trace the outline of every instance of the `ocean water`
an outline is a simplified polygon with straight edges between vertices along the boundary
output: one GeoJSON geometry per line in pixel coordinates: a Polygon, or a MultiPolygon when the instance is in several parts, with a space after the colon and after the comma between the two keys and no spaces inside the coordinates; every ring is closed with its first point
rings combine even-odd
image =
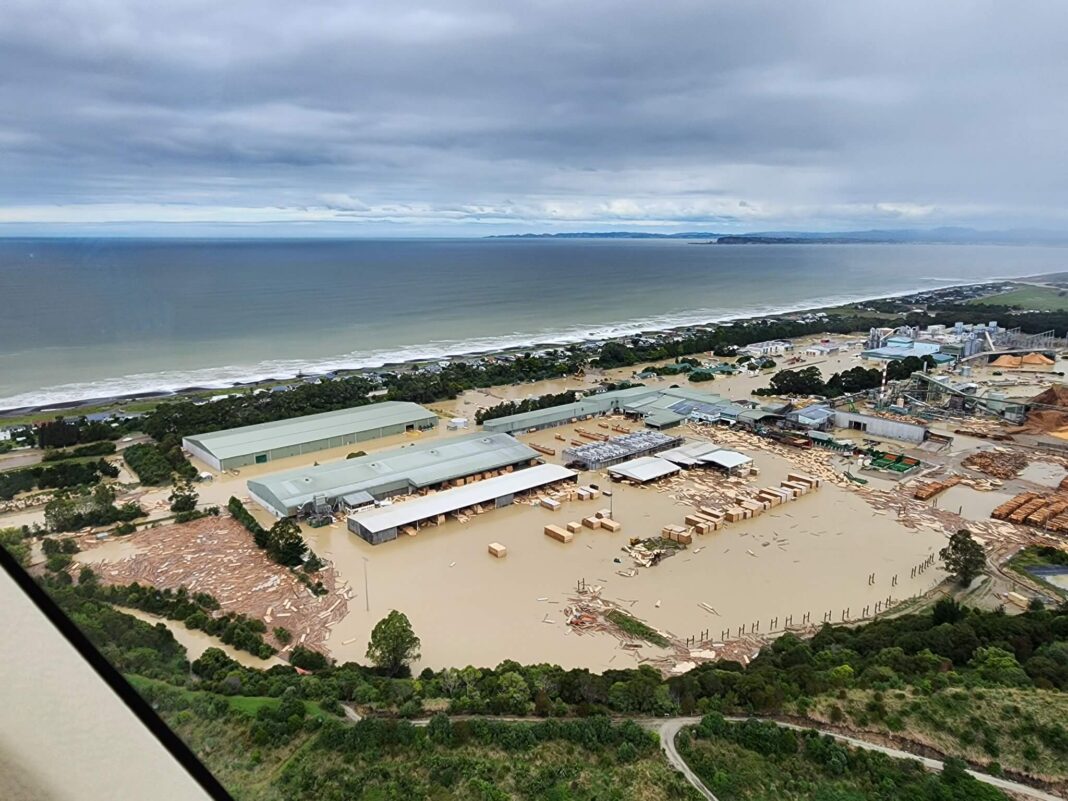
{"type": "Polygon", "coordinates": [[[712,246],[672,240],[244,240],[0,239],[0,409],[193,386],[227,386],[235,382],[399,361],[544,342],[564,343],[621,333],[811,307],[963,283],[1061,270],[1068,250],[1052,247],[917,245],[790,245],[712,246]]]}

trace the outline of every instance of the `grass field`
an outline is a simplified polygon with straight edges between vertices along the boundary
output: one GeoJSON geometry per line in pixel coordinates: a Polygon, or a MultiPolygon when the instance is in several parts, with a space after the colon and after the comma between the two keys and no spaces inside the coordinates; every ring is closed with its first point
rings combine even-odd
{"type": "Polygon", "coordinates": [[[1068,290],[1031,285],[1021,285],[1011,291],[975,299],[969,301],[969,305],[1005,305],[1027,310],[1058,311],[1068,310],[1068,290]]]}

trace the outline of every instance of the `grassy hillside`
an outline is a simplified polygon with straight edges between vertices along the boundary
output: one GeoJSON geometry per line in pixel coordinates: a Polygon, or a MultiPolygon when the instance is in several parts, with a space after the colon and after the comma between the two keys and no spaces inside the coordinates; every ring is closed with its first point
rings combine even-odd
{"type": "Polygon", "coordinates": [[[533,801],[629,801],[696,801],[699,797],[665,761],[655,736],[632,723],[612,724],[606,719],[513,723],[485,721],[451,722],[442,715],[423,728],[401,721],[370,719],[351,726],[331,718],[313,705],[299,701],[292,691],[282,698],[229,697],[180,689],[161,682],[132,677],[132,681],[238,801],[284,801],[315,797],[319,801],[377,801],[431,798],[437,801],[529,799],[533,801]]]}
{"type": "Polygon", "coordinates": [[[1033,689],[995,688],[946,689],[925,694],[919,692],[858,690],[844,691],[839,696],[817,698],[805,707],[809,718],[848,727],[857,731],[899,736],[932,747],[941,753],[960,756],[973,763],[1030,776],[1068,788],[1068,693],[1033,689]]]}
{"type": "Polygon", "coordinates": [[[948,763],[943,773],[928,773],[915,761],[894,759],[879,753],[851,748],[811,731],[799,732],[752,720],[741,723],[728,723],[716,715],[709,715],[698,726],[680,733],[678,740],[679,751],[710,790],[722,801],[865,801],[869,799],[906,799],[914,801],[1005,801],[1007,796],[969,776],[958,762],[948,763]]]}

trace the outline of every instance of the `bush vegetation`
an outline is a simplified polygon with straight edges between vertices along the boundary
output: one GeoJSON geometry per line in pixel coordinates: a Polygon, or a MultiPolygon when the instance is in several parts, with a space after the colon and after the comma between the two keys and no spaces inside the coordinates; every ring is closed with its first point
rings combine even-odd
{"type": "Polygon", "coordinates": [[[848,801],[864,799],[908,799],[912,801],[1006,801],[1008,796],[970,776],[961,760],[947,760],[942,773],[929,773],[918,761],[894,759],[880,753],[847,746],[814,731],[797,731],[753,719],[738,723],[726,722],[721,715],[713,714],[704,717],[699,725],[681,733],[676,744],[687,763],[717,797],[726,801],[773,798],[788,801],[848,801]]]}
{"type": "Polygon", "coordinates": [[[197,471],[182,452],[177,442],[167,440],[159,444],[142,443],[131,445],[123,451],[123,460],[138,477],[142,484],[161,486],[171,483],[174,476],[186,479],[193,479],[197,477],[197,471]]]}
{"type": "Polygon", "coordinates": [[[0,500],[9,500],[17,494],[35,489],[62,489],[96,484],[102,477],[118,477],[119,469],[102,459],[94,462],[62,462],[49,466],[39,466],[0,473],[0,500]]]}

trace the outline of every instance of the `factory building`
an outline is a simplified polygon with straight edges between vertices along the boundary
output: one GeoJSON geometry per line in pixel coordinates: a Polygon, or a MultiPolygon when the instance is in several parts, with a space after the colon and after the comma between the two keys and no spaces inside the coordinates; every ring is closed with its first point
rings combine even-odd
{"type": "Polygon", "coordinates": [[[563,482],[577,481],[577,473],[555,464],[541,464],[526,469],[504,474],[460,487],[449,489],[404,502],[358,512],[349,516],[347,524],[350,531],[374,545],[396,539],[400,533],[416,534],[425,525],[441,525],[450,514],[469,512],[473,514],[514,504],[518,494],[539,490],[563,482]]]}
{"type": "Polygon", "coordinates": [[[324,515],[343,508],[355,508],[393,496],[461,485],[526,468],[537,462],[539,457],[534,450],[506,434],[477,433],[448,439],[427,440],[359,457],[279,473],[248,481],[247,485],[251,498],[277,517],[324,515]]]}
{"type": "Polygon", "coordinates": [[[680,424],[688,419],[719,420],[721,408],[730,407],[730,402],[718,395],[685,388],[653,388],[643,386],[590,395],[574,403],[526,412],[486,421],[483,425],[483,430],[507,433],[533,431],[613,413],[621,413],[642,419],[650,428],[665,429],[680,424]]]}
{"type": "Polygon", "coordinates": [[[835,409],[834,414],[834,426],[840,428],[863,432],[875,437],[898,440],[918,444],[924,442],[928,435],[928,426],[905,418],[896,418],[845,411],[835,409]]]}
{"type": "Polygon", "coordinates": [[[387,401],[353,408],[264,423],[185,437],[182,444],[186,451],[217,470],[227,470],[348,445],[353,445],[388,436],[431,429],[437,425],[438,419],[434,413],[414,403],[387,401]]]}

